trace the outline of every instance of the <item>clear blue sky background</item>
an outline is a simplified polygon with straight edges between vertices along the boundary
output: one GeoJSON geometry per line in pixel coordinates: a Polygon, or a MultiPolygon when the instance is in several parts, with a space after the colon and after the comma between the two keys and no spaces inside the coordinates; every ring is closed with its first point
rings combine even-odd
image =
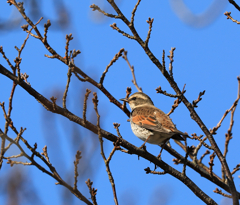
{"type": "MultiPolygon", "coordinates": [[[[154,18],[153,28],[149,46],[156,57],[161,60],[163,48],[168,53],[171,47],[176,47],[173,67],[174,77],[181,89],[186,84],[186,96],[190,102],[196,99],[200,91],[207,90],[197,109],[198,113],[208,128],[213,128],[220,120],[226,109],[230,108],[237,96],[237,81],[236,77],[240,74],[239,70],[240,60],[239,56],[240,44],[238,25],[227,19],[223,12],[231,11],[234,18],[240,19],[239,12],[225,0],[219,1],[217,7],[206,1],[184,1],[185,6],[189,8],[188,16],[183,14],[184,9],[173,0],[169,1],[146,1],[142,0],[135,16],[135,26],[141,37],[145,40],[148,30],[148,25],[146,21],[149,17],[154,18]]],[[[169,93],[174,93],[159,71],[136,42],[125,37],[108,26],[115,22],[123,31],[130,32],[120,20],[111,19],[104,17],[96,11],[92,12],[89,6],[94,3],[110,13],[115,13],[108,3],[100,0],[92,1],[65,1],[64,4],[70,17],[69,27],[65,29],[56,29],[56,8],[54,3],[45,1],[40,4],[44,18],[38,28],[43,32],[43,24],[50,18],[53,26],[49,28],[48,37],[49,44],[60,54],[64,57],[65,49],[65,35],[72,32],[74,39],[70,44],[70,49],[80,49],[82,53],[76,60],[76,64],[85,72],[97,81],[114,55],[122,48],[128,51],[128,58],[135,69],[137,82],[152,99],[157,107],[168,113],[175,100],[156,93],[155,89],[160,86],[169,93]]],[[[145,174],[144,168],[149,167],[154,170],[154,165],[136,156],[117,152],[113,157],[110,165],[114,178],[120,204],[136,204],[140,205],[151,204],[204,204],[186,186],[176,179],[169,175],[158,176],[145,174]]],[[[73,134],[71,130],[71,123],[59,116],[46,112],[42,106],[18,86],[14,97],[12,118],[19,131],[21,126],[27,128],[23,136],[27,139],[30,144],[38,143],[39,153],[44,145],[48,145],[50,159],[62,177],[66,179],[66,172],[73,169],[74,157],[77,149],[69,151],[68,140],[67,136],[73,134]],[[50,128],[55,132],[44,131],[50,128]],[[48,120],[43,119],[48,116],[48,120]]],[[[53,95],[58,97],[60,105],[67,78],[67,67],[56,60],[46,58],[43,54],[50,54],[39,41],[31,36],[22,54],[21,72],[29,75],[29,81],[34,89],[49,98],[53,95]]],[[[115,133],[112,123],[117,122],[121,124],[120,131],[124,139],[139,147],[143,143],[131,131],[126,115],[109,101],[103,94],[99,93],[99,109],[102,127],[110,132],[115,133]]],[[[63,204],[61,194],[65,188],[54,185],[55,181],[35,168],[35,167],[21,167],[29,176],[33,177],[32,181],[43,204],[63,204]]],[[[123,59],[119,59],[110,69],[105,78],[104,85],[116,99],[124,98],[126,87],[131,86],[135,93],[137,91],[131,82],[132,78],[129,68],[123,59]]],[[[94,187],[98,189],[97,200],[99,204],[114,204],[111,190],[104,164],[101,157],[92,156],[89,162],[93,164],[96,175],[92,178],[94,187]]],[[[0,42],[7,56],[12,63],[17,54],[14,45],[20,47],[27,34],[19,27],[10,31],[1,28],[0,42]]],[[[78,101],[85,93],[84,88],[93,88],[87,83],[78,82],[73,75],[67,101],[69,111],[81,116],[82,104],[78,101]]],[[[171,116],[178,129],[184,132],[203,134],[195,122],[191,120],[189,112],[182,103],[171,116]]],[[[233,130],[233,139],[230,143],[227,158],[231,171],[239,162],[239,108],[235,114],[235,122],[233,130]]],[[[201,188],[219,204],[227,203],[222,196],[212,193],[216,186],[187,168],[187,175],[201,188]]],[[[5,101],[7,108],[12,82],[4,76],[0,76],[0,102],[5,101]]],[[[3,22],[10,18],[20,19],[15,8],[2,1],[0,5],[0,16],[3,22]]],[[[230,116],[228,116],[214,137],[222,150],[224,149],[225,135],[229,126],[230,116]]],[[[123,13],[130,19],[132,9],[137,1],[123,1],[117,1],[123,13]]],[[[173,157],[164,152],[161,158],[166,162],[178,170],[182,171],[182,165],[174,165],[172,161],[173,157]]],[[[85,178],[78,182],[80,191],[89,196],[85,182],[90,175],[86,174],[85,178]]],[[[10,168],[5,162],[0,173],[1,177],[7,176],[16,166],[10,168]]],[[[155,145],[147,145],[147,150],[155,155],[159,154],[159,147],[155,145]]],[[[107,156],[113,147],[111,143],[104,140],[104,145],[107,156]]],[[[221,176],[221,169],[219,162],[215,160],[214,172],[221,176]]],[[[3,131],[5,121],[1,113],[0,122],[0,127],[3,131]]],[[[92,112],[91,96],[89,100],[88,118],[92,112]]],[[[8,154],[18,154],[17,149],[13,147],[8,154]]],[[[1,56],[0,63],[8,68],[6,61],[1,56]]],[[[79,131],[87,136],[90,134],[78,126],[79,131]]],[[[239,191],[239,179],[235,173],[236,186],[239,191]]],[[[77,136],[73,142],[77,145],[82,142],[77,136]]],[[[197,145],[197,142],[189,140],[188,145],[197,145]]],[[[74,199],[72,204],[84,204],[74,199]]],[[[174,148],[183,153],[176,145],[172,143],[174,148]]],[[[208,164],[209,156],[203,161],[208,164]]],[[[94,155],[100,155],[99,149],[94,155]]],[[[14,138],[14,134],[10,132],[10,136],[14,138]]],[[[204,148],[199,155],[205,152],[204,148]]],[[[1,199],[6,200],[2,194],[1,199]]],[[[29,12],[26,6],[26,14],[29,12]]],[[[23,20],[21,25],[26,24],[23,20]]]]}

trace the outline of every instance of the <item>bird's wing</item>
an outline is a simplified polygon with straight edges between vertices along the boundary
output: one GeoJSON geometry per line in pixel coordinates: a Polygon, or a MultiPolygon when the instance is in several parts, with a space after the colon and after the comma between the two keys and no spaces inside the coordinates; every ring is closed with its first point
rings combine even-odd
{"type": "Polygon", "coordinates": [[[154,107],[147,107],[143,106],[145,107],[138,107],[133,110],[132,113],[131,118],[132,116],[132,122],[138,125],[147,129],[155,131],[165,133],[181,134],[185,134],[178,130],[177,130],[175,126],[169,117],[162,111],[154,107]]]}

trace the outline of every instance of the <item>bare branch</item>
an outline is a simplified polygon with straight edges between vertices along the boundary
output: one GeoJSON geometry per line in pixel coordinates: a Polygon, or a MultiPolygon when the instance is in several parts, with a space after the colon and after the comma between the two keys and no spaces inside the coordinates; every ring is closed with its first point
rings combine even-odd
{"type": "Polygon", "coordinates": [[[147,36],[145,42],[145,46],[148,47],[148,45],[150,37],[152,30],[153,19],[154,21],[153,17],[152,19],[150,18],[146,21],[149,25],[149,28],[147,36]]]}
{"type": "Polygon", "coordinates": [[[0,46],[0,52],[5,60],[6,60],[8,64],[11,68],[14,73],[16,69],[15,67],[14,67],[6,56],[3,50],[3,48],[4,47],[0,46]]]}
{"type": "Polygon", "coordinates": [[[89,179],[84,183],[86,183],[89,189],[89,191],[91,196],[92,202],[93,200],[93,205],[97,205],[96,199],[97,189],[93,188],[92,187],[93,181],[92,183],[90,179],[89,179]]]}
{"type": "Polygon", "coordinates": [[[223,196],[228,198],[232,198],[232,196],[224,193],[220,190],[217,188],[212,192],[217,193],[223,196]]]}
{"type": "Polygon", "coordinates": [[[167,92],[162,90],[160,85],[158,88],[156,88],[157,93],[160,93],[170,97],[176,98],[181,97],[179,95],[175,95],[167,93],[167,92]]]}
{"type": "Polygon", "coordinates": [[[198,107],[197,104],[198,102],[202,100],[201,95],[202,97],[205,93],[205,89],[203,92],[200,92],[198,98],[192,102],[192,106],[194,107],[198,107]]]}
{"type": "Polygon", "coordinates": [[[112,187],[114,197],[114,201],[116,205],[118,205],[117,195],[115,186],[114,179],[110,170],[109,163],[116,149],[115,146],[110,154],[108,159],[107,160],[104,153],[103,144],[103,140],[101,135],[100,120],[100,114],[99,116],[97,105],[98,107],[98,102],[97,93],[95,92],[93,93],[94,97],[92,100],[94,105],[94,109],[96,113],[97,117],[97,121],[98,133],[100,144],[101,150],[101,154],[105,164],[107,173],[112,187]]]}
{"type": "MultiPolygon", "coordinates": [[[[219,128],[221,125],[221,124],[229,112],[234,110],[235,111],[237,105],[240,98],[240,77],[237,77],[238,83],[238,93],[237,98],[234,102],[232,106],[227,110],[225,112],[223,116],[217,125],[218,126],[216,126],[212,129],[210,129],[210,133],[212,134],[216,134],[216,132],[219,128]]],[[[230,124],[230,133],[231,131],[231,122],[230,124]]],[[[234,122],[232,121],[231,121],[232,123],[234,122]]],[[[233,120],[232,117],[231,119],[233,120]]],[[[234,115],[234,112],[233,113],[234,115]]]]}
{"type": "Polygon", "coordinates": [[[240,171],[240,164],[237,164],[236,166],[231,173],[232,175],[236,173],[239,169],[240,171]]]}
{"type": "Polygon", "coordinates": [[[44,37],[42,41],[43,41],[43,43],[47,42],[47,34],[48,30],[51,25],[51,23],[49,19],[48,19],[46,24],[44,24],[44,37]]]}
{"type": "Polygon", "coordinates": [[[167,113],[168,117],[171,113],[173,113],[175,109],[176,109],[181,102],[182,101],[178,98],[174,101],[174,105],[173,103],[171,110],[167,113]]]}
{"type": "Polygon", "coordinates": [[[71,68],[69,65],[67,76],[67,82],[65,90],[63,96],[63,108],[67,109],[66,108],[66,102],[67,94],[70,82],[72,74],[71,72],[71,68]]]}
{"type": "Polygon", "coordinates": [[[213,169],[214,163],[213,162],[216,155],[216,154],[214,151],[211,156],[210,154],[210,159],[209,166],[210,164],[209,168],[209,172],[212,177],[213,175],[213,169]]]}
{"type": "Polygon", "coordinates": [[[151,174],[163,175],[167,173],[166,171],[161,172],[153,171],[148,167],[144,169],[146,172],[146,174],[152,173],[151,174]]]}
{"type": "Polygon", "coordinates": [[[113,64],[114,63],[119,59],[120,56],[121,58],[123,51],[124,53],[124,48],[121,48],[120,50],[114,57],[107,66],[100,79],[100,82],[98,82],[102,85],[106,74],[108,71],[108,70],[113,64]]]}
{"type": "Polygon", "coordinates": [[[233,0],[228,0],[230,4],[231,3],[239,12],[240,10],[240,8],[238,4],[233,0]]]}
{"type": "Polygon", "coordinates": [[[121,17],[119,15],[115,15],[107,13],[99,8],[97,5],[93,4],[89,6],[91,7],[89,8],[92,8],[92,11],[96,11],[96,10],[105,15],[105,16],[109,16],[108,17],[117,19],[121,17]]]}
{"type": "MultiPolygon", "coordinates": [[[[126,97],[125,98],[127,99],[131,93],[131,87],[127,87],[126,92],[126,97]]],[[[126,101],[124,101],[123,100],[122,109],[126,109],[126,101]]]]}
{"type": "Polygon", "coordinates": [[[211,150],[213,150],[213,147],[210,146],[204,142],[207,138],[208,137],[204,137],[203,139],[200,138],[204,135],[200,135],[199,137],[195,134],[197,133],[190,134],[194,137],[191,138],[199,141],[200,141],[200,142],[199,146],[203,145],[207,148],[211,150]]]}
{"type": "Polygon", "coordinates": [[[81,158],[82,158],[81,153],[80,151],[77,151],[76,156],[76,160],[74,162],[74,185],[73,189],[77,190],[75,189],[77,189],[77,178],[79,174],[78,173],[78,165],[81,158]]]}
{"type": "Polygon", "coordinates": [[[203,159],[206,155],[210,154],[210,151],[208,150],[206,150],[204,154],[200,157],[199,162],[200,163],[201,163],[203,159]]]}
{"type": "Polygon", "coordinates": [[[118,123],[113,123],[114,127],[116,130],[119,138],[123,138],[122,137],[119,131],[120,124],[118,123]]]}
{"type": "Polygon", "coordinates": [[[131,65],[127,57],[127,51],[124,51],[124,53],[123,57],[127,63],[131,71],[133,78],[132,82],[135,86],[137,88],[138,92],[142,92],[142,88],[137,85],[139,84],[137,84],[135,75],[134,71],[134,67],[132,66],[131,65]]]}
{"type": "Polygon", "coordinates": [[[171,55],[167,56],[170,60],[169,67],[169,73],[171,78],[173,78],[173,64],[172,66],[174,59],[173,61],[174,53],[174,52],[176,48],[174,47],[172,47],[170,51],[169,50],[170,54],[171,55]]]}
{"type": "Polygon", "coordinates": [[[132,12],[131,21],[130,23],[133,25],[134,23],[134,19],[136,11],[141,1],[142,0],[138,0],[138,1],[135,6],[132,12]]]}
{"type": "Polygon", "coordinates": [[[86,122],[86,116],[87,104],[87,100],[89,96],[89,95],[91,92],[91,90],[87,89],[86,88],[86,93],[84,98],[83,111],[83,120],[85,124],[86,122]]]}
{"type": "Polygon", "coordinates": [[[124,36],[126,36],[126,37],[131,39],[135,39],[135,37],[130,35],[131,34],[128,34],[118,28],[116,23],[114,23],[109,26],[114,29],[115,30],[116,30],[124,36]]]}

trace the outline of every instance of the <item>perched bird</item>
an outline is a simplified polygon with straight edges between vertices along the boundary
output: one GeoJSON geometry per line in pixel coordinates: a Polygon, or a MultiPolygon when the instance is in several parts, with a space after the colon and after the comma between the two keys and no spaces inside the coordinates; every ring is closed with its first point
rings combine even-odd
{"type": "Polygon", "coordinates": [[[133,132],[137,137],[146,142],[153,144],[161,144],[167,142],[171,138],[177,140],[186,140],[180,135],[187,136],[188,135],[178,130],[173,123],[169,116],[159,109],[155,107],[150,97],[145,94],[141,92],[137,92],[132,94],[129,98],[119,99],[128,103],[132,111],[130,117],[131,128],[133,132]]]}

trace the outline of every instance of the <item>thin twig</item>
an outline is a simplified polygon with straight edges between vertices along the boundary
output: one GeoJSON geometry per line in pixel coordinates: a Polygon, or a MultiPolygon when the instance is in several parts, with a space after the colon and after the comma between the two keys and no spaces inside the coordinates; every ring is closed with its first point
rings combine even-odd
{"type": "Polygon", "coordinates": [[[121,58],[123,51],[124,53],[124,48],[121,48],[120,50],[114,57],[107,66],[100,79],[100,82],[98,82],[102,85],[106,74],[108,71],[108,70],[113,64],[114,63],[119,59],[120,56],[121,58]]]}
{"type": "Polygon", "coordinates": [[[223,194],[222,190],[220,190],[217,188],[212,192],[217,193],[223,196],[228,198],[232,198],[232,196],[224,193],[223,194]]]}
{"type": "Polygon", "coordinates": [[[153,171],[148,167],[144,169],[146,172],[146,174],[152,173],[151,174],[163,175],[167,173],[166,171],[161,172],[153,171]]]}
{"type": "Polygon", "coordinates": [[[92,8],[92,11],[96,11],[96,10],[105,15],[106,16],[110,17],[111,18],[115,18],[116,19],[121,17],[119,15],[115,15],[107,13],[99,8],[100,7],[94,4],[93,4],[89,6],[91,7],[89,8],[92,8]]]}
{"type": "Polygon", "coordinates": [[[216,153],[214,152],[210,155],[210,159],[209,166],[210,164],[209,169],[209,173],[212,178],[213,175],[213,169],[214,163],[213,162],[216,155],[216,153]]]}
{"type": "Polygon", "coordinates": [[[87,104],[87,100],[89,96],[89,95],[91,92],[91,90],[87,89],[86,88],[86,93],[84,98],[83,111],[83,120],[85,124],[86,122],[86,116],[87,104]]]}
{"type": "Polygon", "coordinates": [[[50,161],[49,156],[48,158],[47,148],[46,144],[43,149],[43,153],[41,153],[44,157],[45,155],[46,161],[50,164],[51,164],[50,161]]]}
{"type": "Polygon", "coordinates": [[[240,164],[237,164],[236,166],[231,173],[232,175],[236,173],[239,169],[240,171],[240,164]]]}
{"type": "Polygon", "coordinates": [[[105,164],[107,173],[112,187],[114,199],[115,204],[118,205],[117,194],[115,185],[114,180],[114,179],[110,170],[109,163],[112,156],[115,151],[115,149],[112,150],[108,159],[107,160],[104,153],[103,144],[103,140],[101,135],[100,120],[100,114],[99,116],[97,105],[98,107],[98,101],[97,94],[95,91],[93,94],[94,96],[92,100],[94,105],[94,109],[96,113],[97,117],[97,121],[98,133],[99,139],[101,150],[101,154],[105,164]]]}
{"type": "Polygon", "coordinates": [[[209,150],[206,150],[204,154],[200,157],[199,162],[200,163],[202,163],[203,158],[207,155],[211,153],[210,152],[209,150]]]}
{"type": "Polygon", "coordinates": [[[203,92],[200,92],[198,98],[192,102],[192,106],[194,107],[198,107],[197,104],[198,102],[202,100],[201,95],[202,97],[205,93],[205,89],[203,92]]]}
{"type": "Polygon", "coordinates": [[[182,101],[178,98],[174,101],[174,105],[173,103],[171,110],[167,113],[168,117],[171,113],[173,113],[176,108],[178,107],[181,102],[182,101]]]}
{"type": "Polygon", "coordinates": [[[63,96],[63,108],[67,109],[66,108],[66,102],[67,94],[69,87],[70,82],[72,74],[71,70],[71,66],[69,65],[67,76],[67,82],[63,96]]]}
{"type": "Polygon", "coordinates": [[[153,19],[154,21],[153,17],[152,19],[150,18],[146,21],[149,25],[149,28],[147,36],[145,42],[145,46],[148,47],[148,45],[150,37],[152,30],[153,19]]]}
{"type": "Polygon", "coordinates": [[[207,138],[208,137],[204,137],[203,139],[200,138],[204,135],[200,135],[199,137],[195,134],[197,133],[190,134],[193,136],[192,139],[200,141],[200,145],[201,143],[200,147],[202,145],[211,150],[214,150],[212,146],[209,146],[209,145],[205,143],[205,141],[207,138]]]}
{"type": "Polygon", "coordinates": [[[79,174],[78,173],[78,166],[79,162],[82,157],[81,155],[81,151],[78,150],[75,157],[76,157],[76,160],[74,162],[74,184],[73,189],[77,190],[75,189],[77,189],[77,178],[79,174]]]}
{"type": "Polygon", "coordinates": [[[232,106],[227,110],[225,112],[223,116],[217,125],[218,126],[216,126],[212,129],[210,129],[210,133],[212,134],[216,134],[217,129],[218,130],[222,123],[225,118],[230,111],[235,110],[236,107],[240,98],[240,77],[237,77],[238,83],[238,93],[237,98],[234,102],[232,106]]]}
{"type": "Polygon", "coordinates": [[[96,199],[97,189],[93,188],[92,187],[93,181],[92,183],[90,179],[89,179],[84,183],[86,183],[89,189],[89,190],[93,204],[93,205],[97,205],[96,199]]]}
{"type": "Polygon", "coordinates": [[[69,44],[72,39],[73,41],[72,33],[68,34],[70,35],[66,35],[66,40],[65,53],[65,57],[64,57],[66,60],[66,64],[69,64],[69,54],[68,56],[69,44]]]}
{"type": "Polygon", "coordinates": [[[116,129],[118,137],[121,138],[122,138],[122,137],[119,131],[120,124],[118,123],[113,123],[115,129],[116,129]]]}
{"type": "Polygon", "coordinates": [[[116,23],[114,23],[109,26],[114,29],[115,30],[116,30],[124,36],[126,36],[126,37],[131,39],[135,39],[135,37],[123,31],[118,28],[116,23]]]}
{"type": "Polygon", "coordinates": [[[138,0],[138,1],[135,6],[132,12],[131,21],[130,23],[133,25],[134,23],[134,19],[136,11],[141,1],[142,0],[138,0]]]}
{"type": "Polygon", "coordinates": [[[171,78],[173,78],[173,63],[174,59],[173,58],[174,56],[174,52],[176,48],[174,47],[172,47],[170,51],[169,50],[170,54],[171,55],[167,56],[170,60],[169,67],[169,73],[171,78]]]}
{"type": "Polygon", "coordinates": [[[160,85],[158,88],[156,88],[157,93],[160,93],[170,97],[176,98],[180,97],[180,95],[176,95],[170,94],[165,91],[162,90],[160,85]]]}
{"type": "Polygon", "coordinates": [[[123,57],[127,63],[131,71],[133,78],[132,82],[135,86],[137,88],[138,92],[142,92],[142,88],[137,85],[139,84],[137,84],[135,75],[134,70],[134,66],[131,66],[131,65],[127,57],[127,51],[124,51],[124,53],[123,57]]]}
{"type": "Polygon", "coordinates": [[[5,60],[6,60],[8,64],[11,68],[14,73],[16,69],[13,65],[12,65],[10,61],[6,56],[3,50],[3,48],[4,47],[0,46],[0,52],[5,60]]]}
{"type": "MultiPolygon", "coordinates": [[[[131,93],[132,89],[131,91],[131,87],[127,87],[126,91],[126,95],[125,99],[127,99],[131,93]]],[[[126,109],[126,101],[124,101],[123,100],[122,109],[126,109]]]]}
{"type": "Polygon", "coordinates": [[[190,147],[187,146],[187,141],[185,141],[186,152],[183,165],[182,173],[185,177],[186,175],[186,171],[187,159],[189,155],[190,151],[190,147]]]}

